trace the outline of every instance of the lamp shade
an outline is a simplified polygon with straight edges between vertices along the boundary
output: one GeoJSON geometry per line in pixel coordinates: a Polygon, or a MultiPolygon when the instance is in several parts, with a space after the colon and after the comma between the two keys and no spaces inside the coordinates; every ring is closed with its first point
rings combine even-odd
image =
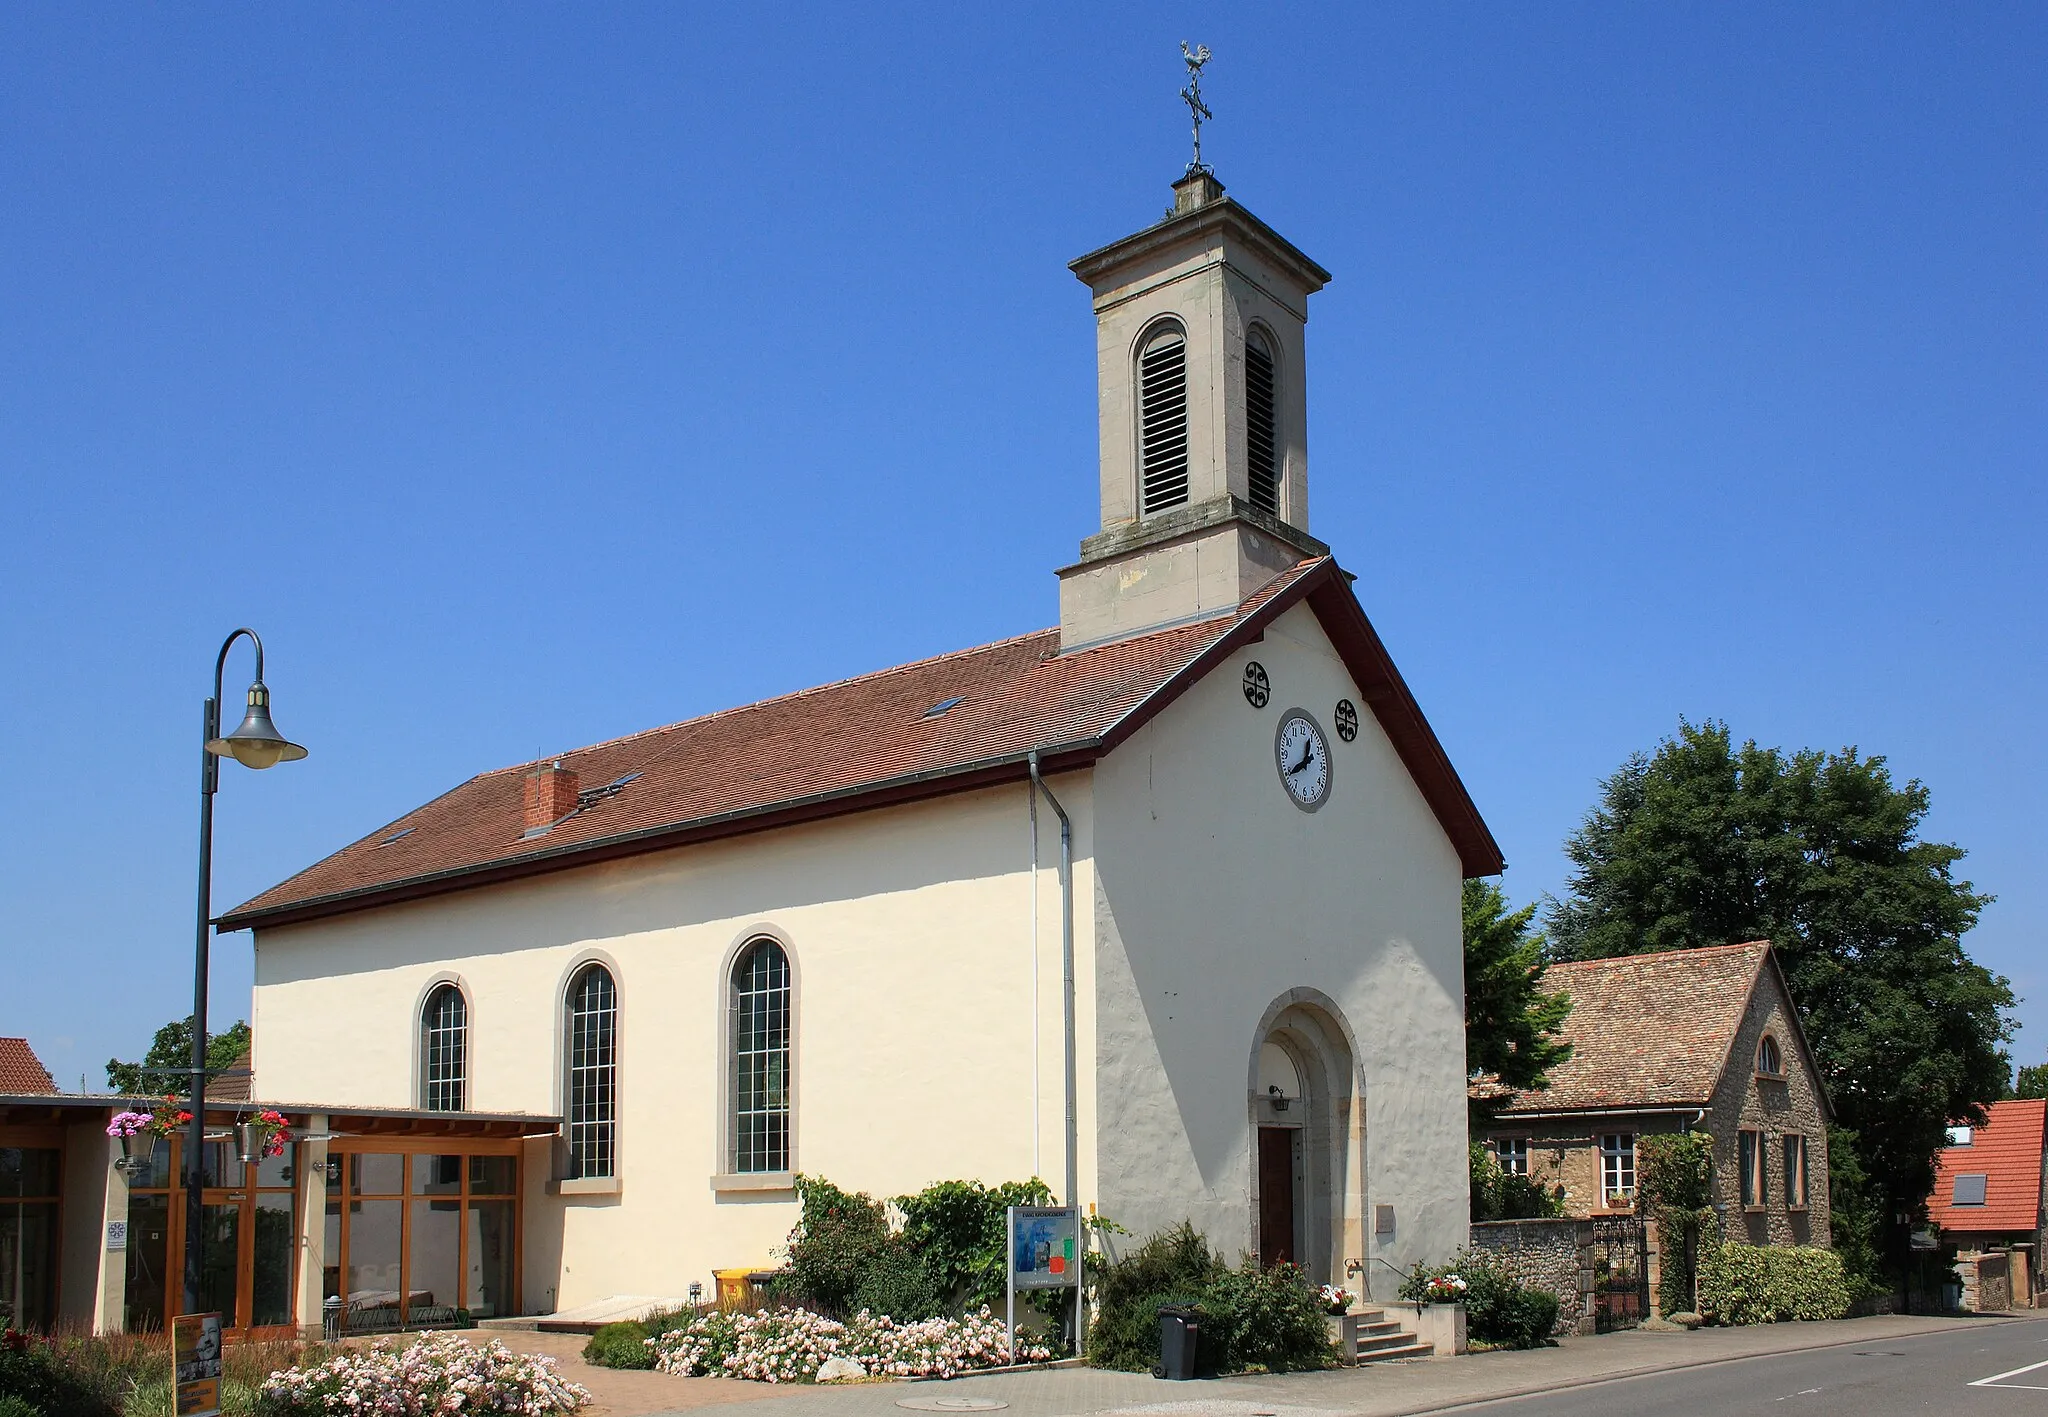
{"type": "Polygon", "coordinates": [[[306,748],[286,740],[271,721],[268,690],[259,680],[249,688],[247,713],[242,723],[234,731],[206,743],[207,750],[219,756],[231,756],[246,767],[262,770],[281,762],[302,759],[307,756],[306,748]]]}

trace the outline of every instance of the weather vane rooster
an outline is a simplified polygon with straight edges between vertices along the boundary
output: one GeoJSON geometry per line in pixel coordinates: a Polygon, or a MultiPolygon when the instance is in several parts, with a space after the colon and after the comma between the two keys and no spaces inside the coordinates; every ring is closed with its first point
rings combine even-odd
{"type": "Polygon", "coordinates": [[[1206,45],[1197,45],[1191,50],[1187,41],[1181,41],[1181,50],[1188,73],[1188,86],[1181,91],[1181,98],[1190,108],[1193,131],[1193,159],[1187,170],[1189,174],[1206,173],[1211,170],[1203,163],[1201,147],[1201,128],[1204,121],[1213,119],[1213,114],[1202,100],[1200,92],[1201,72],[1212,55],[1206,45]]]}

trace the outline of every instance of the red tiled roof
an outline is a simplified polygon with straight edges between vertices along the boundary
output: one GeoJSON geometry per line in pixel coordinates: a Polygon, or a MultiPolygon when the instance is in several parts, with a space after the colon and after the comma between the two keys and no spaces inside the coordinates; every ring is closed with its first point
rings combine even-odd
{"type": "Polygon", "coordinates": [[[1303,600],[1310,602],[1473,876],[1502,870],[1499,850],[1333,560],[1322,556],[1284,572],[1232,613],[1062,655],[1054,629],[1001,641],[595,745],[558,756],[586,792],[638,773],[631,783],[536,837],[522,838],[524,765],[483,773],[229,912],[219,923],[226,929],[272,925],[841,812],[1017,779],[1036,750],[1048,772],[1083,765],[1109,750],[1282,611],[1303,600]],[[959,704],[932,718],[926,710],[953,698],[959,704]]]}
{"type": "Polygon", "coordinates": [[[1747,943],[1555,964],[1543,973],[1540,986],[1547,992],[1567,991],[1574,1004],[1559,1033],[1574,1048],[1571,1057],[1552,1071],[1548,1090],[1524,1092],[1498,1115],[1576,1109],[1708,1105],[1722,1072],[1757,978],[1771,952],[1768,942],[1747,943]]]}
{"type": "Polygon", "coordinates": [[[58,1089],[51,1075],[32,1050],[25,1038],[0,1036],[0,1094],[12,1095],[56,1093],[58,1089]]]}
{"type": "Polygon", "coordinates": [[[1994,1231],[2033,1231],[2042,1224],[2044,1152],[2048,1152],[2048,1100],[2026,1099],[1990,1103],[1986,1125],[1973,1129],[1970,1145],[1944,1148],[1937,1156],[1937,1180],[1928,1207],[1931,1220],[1943,1230],[1963,1232],[1994,1231]],[[1985,1203],[1980,1206],[1953,1205],[1955,1177],[1974,1174],[1986,1176],[1985,1203]]]}

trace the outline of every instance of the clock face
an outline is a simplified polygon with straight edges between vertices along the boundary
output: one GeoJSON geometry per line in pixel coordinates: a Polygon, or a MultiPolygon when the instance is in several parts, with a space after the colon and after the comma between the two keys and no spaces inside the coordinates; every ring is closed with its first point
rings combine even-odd
{"type": "Polygon", "coordinates": [[[1316,811],[1327,799],[1331,784],[1332,767],[1326,738],[1319,725],[1303,711],[1294,708],[1282,716],[1275,738],[1276,766],[1283,786],[1296,806],[1306,811],[1316,811]]]}

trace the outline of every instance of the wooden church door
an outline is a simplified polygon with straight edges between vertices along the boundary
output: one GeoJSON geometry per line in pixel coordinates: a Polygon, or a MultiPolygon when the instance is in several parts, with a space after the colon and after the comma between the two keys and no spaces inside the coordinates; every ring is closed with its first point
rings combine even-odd
{"type": "Polygon", "coordinates": [[[1280,1263],[1298,1263],[1295,1240],[1296,1146],[1298,1128],[1262,1126],[1258,1127],[1259,1208],[1258,1219],[1258,1250],[1261,1264],[1268,1267],[1280,1263]]]}

